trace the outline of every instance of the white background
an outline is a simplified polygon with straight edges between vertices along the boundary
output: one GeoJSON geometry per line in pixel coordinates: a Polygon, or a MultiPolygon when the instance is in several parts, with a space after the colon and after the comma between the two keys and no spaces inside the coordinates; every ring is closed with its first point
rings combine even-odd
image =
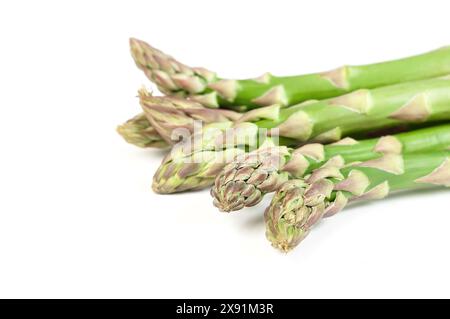
{"type": "Polygon", "coordinates": [[[135,93],[141,84],[150,84],[135,66],[129,54],[128,39],[131,35],[146,41],[192,66],[203,66],[216,71],[223,77],[243,78],[256,76],[266,71],[279,75],[295,74],[327,70],[343,64],[362,64],[416,54],[450,44],[449,1],[443,1],[225,1],[2,1],[0,7],[0,297],[190,297],[296,297],[450,297],[450,215],[448,190],[409,194],[349,209],[321,223],[297,249],[288,255],[278,253],[265,240],[262,213],[267,201],[255,208],[229,215],[220,213],[213,207],[208,191],[169,196],[159,196],[150,192],[151,178],[163,155],[160,151],[138,149],[124,142],[115,132],[115,126],[140,111],[135,93]]]}

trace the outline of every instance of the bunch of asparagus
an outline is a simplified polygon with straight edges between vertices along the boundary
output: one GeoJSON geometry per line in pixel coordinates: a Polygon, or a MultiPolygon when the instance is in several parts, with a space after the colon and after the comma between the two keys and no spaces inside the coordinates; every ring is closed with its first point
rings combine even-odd
{"type": "Polygon", "coordinates": [[[424,54],[397,60],[361,66],[346,66],[322,73],[282,77],[277,77],[267,73],[257,78],[244,80],[224,79],[204,68],[190,67],[142,41],[131,38],[130,43],[132,56],[136,64],[165,96],[154,96],[143,88],[139,90],[139,100],[143,111],[116,129],[126,141],[140,147],[171,148],[155,174],[152,187],[155,192],[166,194],[211,187],[214,205],[222,211],[229,212],[257,205],[266,194],[274,193],[272,201],[265,211],[266,236],[273,246],[285,252],[297,246],[306,236],[314,224],[341,211],[345,206],[356,201],[382,199],[393,191],[450,186],[450,61],[450,46],[424,54]]]}

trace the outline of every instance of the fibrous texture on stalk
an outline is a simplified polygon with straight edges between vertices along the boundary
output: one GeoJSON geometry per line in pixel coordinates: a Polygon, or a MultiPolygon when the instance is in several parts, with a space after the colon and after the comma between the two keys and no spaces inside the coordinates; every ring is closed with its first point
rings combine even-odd
{"type": "Polygon", "coordinates": [[[301,178],[307,174],[320,167],[324,168],[322,172],[333,170],[336,165],[346,165],[356,162],[380,159],[388,152],[407,153],[436,151],[450,149],[450,124],[442,125],[379,138],[358,141],[351,138],[346,138],[334,144],[324,145],[316,143],[306,145],[296,149],[290,149],[284,146],[275,146],[261,150],[256,150],[226,165],[216,179],[211,192],[214,199],[214,205],[223,211],[233,211],[258,204],[266,194],[276,191],[279,185],[289,179],[301,178]]]}
{"type": "Polygon", "coordinates": [[[278,104],[282,106],[291,105],[312,99],[322,99],[337,96],[363,88],[374,88],[404,82],[436,77],[450,73],[450,47],[446,47],[424,54],[397,60],[361,66],[344,66],[331,71],[313,74],[279,77],[267,73],[254,79],[238,80],[220,78],[215,73],[203,68],[195,68],[186,66],[168,55],[142,41],[131,38],[130,43],[132,55],[138,67],[143,70],[149,79],[154,82],[163,93],[170,95],[190,96],[197,101],[208,107],[227,107],[242,111],[257,107],[278,104]]]}
{"type": "Polygon", "coordinates": [[[169,147],[167,143],[151,125],[144,113],[140,113],[123,124],[117,127],[117,131],[128,143],[144,148],[149,147],[160,148],[164,148],[169,147]]]}
{"type": "Polygon", "coordinates": [[[303,179],[296,179],[285,182],[275,194],[273,199],[265,214],[266,236],[273,246],[286,252],[298,245],[307,235],[312,227],[323,217],[328,217],[340,212],[350,201],[382,199],[387,196],[390,192],[400,190],[408,190],[436,186],[450,186],[450,151],[403,154],[388,151],[379,159],[364,161],[347,166],[338,165],[319,168],[303,179]]]}
{"type": "Polygon", "coordinates": [[[139,90],[140,103],[151,125],[168,144],[174,144],[180,140],[176,137],[182,136],[186,136],[193,133],[196,120],[200,127],[204,124],[226,122],[231,122],[237,120],[242,114],[230,110],[220,109],[210,109],[197,102],[190,100],[174,97],[166,97],[154,96],[144,89],[139,90]]]}

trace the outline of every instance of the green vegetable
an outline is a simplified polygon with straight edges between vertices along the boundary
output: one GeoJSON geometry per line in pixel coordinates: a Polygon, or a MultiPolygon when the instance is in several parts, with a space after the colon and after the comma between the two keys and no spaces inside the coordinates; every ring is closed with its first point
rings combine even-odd
{"type": "Polygon", "coordinates": [[[117,131],[127,142],[136,146],[144,148],[148,147],[161,148],[165,148],[169,146],[162,138],[156,130],[152,127],[144,113],[140,113],[123,124],[117,127],[117,131]]]}
{"type": "Polygon", "coordinates": [[[450,73],[450,47],[446,47],[423,54],[397,60],[361,66],[345,66],[331,71],[313,74],[279,77],[267,73],[255,79],[238,80],[222,79],[212,72],[203,68],[193,68],[185,65],[157,49],[140,40],[130,38],[131,52],[137,66],[144,71],[148,78],[156,84],[161,92],[168,95],[188,96],[208,107],[223,107],[243,111],[262,106],[277,104],[284,106],[296,104],[311,99],[323,99],[337,96],[363,88],[374,88],[403,82],[412,81],[442,76],[450,73]]]}

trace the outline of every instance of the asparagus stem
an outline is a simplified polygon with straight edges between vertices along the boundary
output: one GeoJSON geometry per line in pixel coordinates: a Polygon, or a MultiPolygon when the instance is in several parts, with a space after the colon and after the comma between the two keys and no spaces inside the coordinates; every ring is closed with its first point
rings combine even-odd
{"type": "Polygon", "coordinates": [[[175,138],[176,133],[183,135],[189,135],[194,131],[196,120],[200,126],[206,124],[213,123],[218,126],[223,122],[231,122],[236,120],[241,117],[241,114],[230,110],[220,109],[213,109],[207,108],[200,104],[190,100],[173,97],[162,97],[154,96],[144,88],[139,90],[139,97],[141,106],[144,112],[137,115],[123,124],[117,127],[117,131],[127,142],[143,148],[148,147],[165,148],[178,142],[175,138]]]}
{"type": "Polygon", "coordinates": [[[169,145],[163,140],[154,127],[152,127],[144,113],[140,113],[123,124],[117,127],[117,131],[128,143],[144,148],[148,147],[161,148],[165,148],[169,145]]]}
{"type": "Polygon", "coordinates": [[[399,152],[408,153],[436,151],[450,149],[450,123],[439,126],[426,128],[390,136],[358,141],[350,138],[346,138],[334,144],[324,145],[315,143],[306,145],[297,149],[290,149],[284,146],[275,146],[261,150],[259,149],[237,159],[226,165],[216,179],[210,194],[214,197],[214,205],[222,211],[230,212],[258,204],[266,194],[276,191],[280,184],[289,179],[300,178],[318,168],[340,164],[345,164],[382,158],[386,153],[399,152]]]}
{"type": "Polygon", "coordinates": [[[349,201],[381,199],[385,197],[392,191],[417,189],[427,187],[450,186],[450,151],[437,151],[401,155],[401,153],[387,153],[381,158],[365,161],[348,166],[338,165],[323,167],[315,170],[303,179],[296,179],[285,182],[275,194],[273,200],[265,212],[266,236],[273,246],[286,252],[298,245],[307,235],[312,227],[323,217],[332,216],[344,208],[349,201]]]}
{"type": "Polygon", "coordinates": [[[364,88],[374,88],[404,82],[425,79],[450,74],[450,47],[446,47],[420,55],[386,62],[359,66],[344,66],[331,71],[313,74],[279,77],[267,73],[255,79],[237,80],[221,79],[215,73],[205,69],[188,67],[142,41],[131,38],[130,42],[131,52],[137,66],[144,71],[148,78],[155,83],[162,92],[169,95],[176,95],[189,96],[208,107],[224,107],[243,111],[272,104],[291,105],[312,99],[322,99],[338,96],[356,90],[364,88]],[[237,109],[236,105],[245,105],[237,109]]]}

